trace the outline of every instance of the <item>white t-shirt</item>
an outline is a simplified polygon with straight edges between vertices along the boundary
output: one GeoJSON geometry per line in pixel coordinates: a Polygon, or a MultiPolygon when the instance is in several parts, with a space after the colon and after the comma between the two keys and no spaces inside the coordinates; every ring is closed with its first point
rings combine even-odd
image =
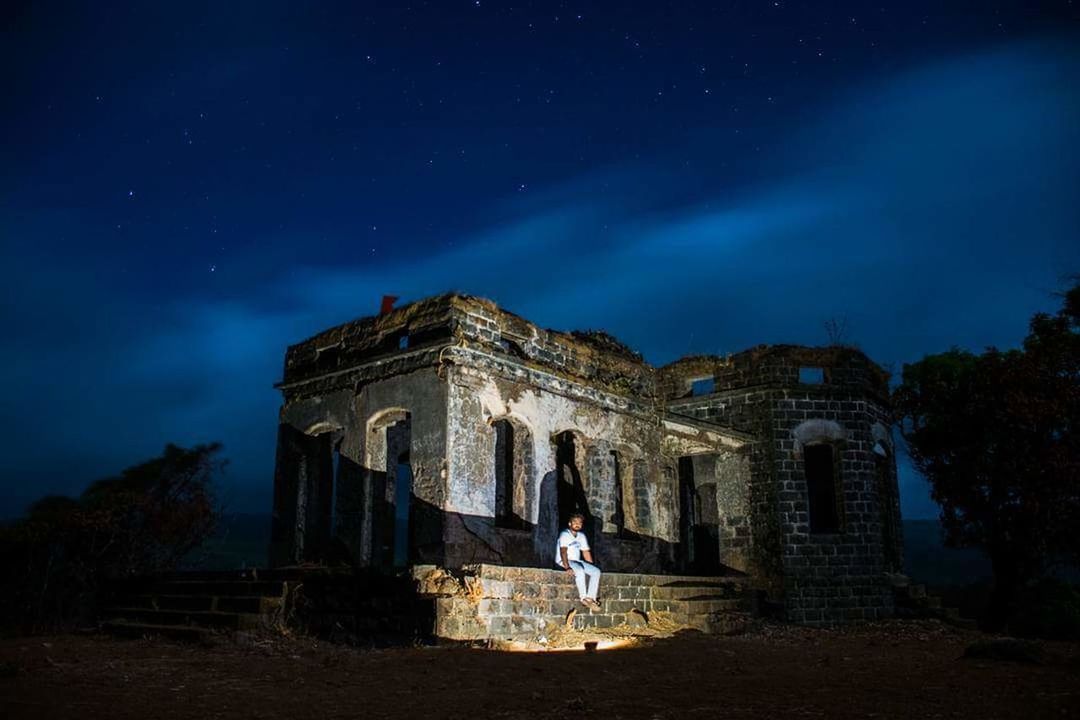
{"type": "Polygon", "coordinates": [[[584,533],[580,531],[575,535],[568,529],[564,529],[559,536],[556,551],[556,557],[555,562],[557,566],[562,567],[561,548],[567,548],[567,557],[569,561],[576,561],[581,560],[582,551],[591,549],[584,533]]]}

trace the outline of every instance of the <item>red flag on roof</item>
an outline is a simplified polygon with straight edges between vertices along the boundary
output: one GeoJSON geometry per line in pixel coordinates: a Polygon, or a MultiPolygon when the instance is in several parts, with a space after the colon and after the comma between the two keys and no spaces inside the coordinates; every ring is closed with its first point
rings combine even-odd
{"type": "Polygon", "coordinates": [[[393,311],[395,302],[399,299],[398,296],[384,295],[382,298],[380,310],[380,316],[393,311]]]}

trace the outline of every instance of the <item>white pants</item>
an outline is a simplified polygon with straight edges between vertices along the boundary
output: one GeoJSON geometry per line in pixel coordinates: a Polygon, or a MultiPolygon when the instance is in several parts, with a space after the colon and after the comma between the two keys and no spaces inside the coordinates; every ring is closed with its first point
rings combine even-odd
{"type": "Polygon", "coordinates": [[[579,598],[583,599],[590,598],[594,600],[597,598],[598,589],[601,572],[599,568],[592,564],[581,560],[569,561],[574,574],[577,587],[579,594],[579,598]],[[591,589],[587,586],[589,585],[587,578],[591,578],[591,589]]]}

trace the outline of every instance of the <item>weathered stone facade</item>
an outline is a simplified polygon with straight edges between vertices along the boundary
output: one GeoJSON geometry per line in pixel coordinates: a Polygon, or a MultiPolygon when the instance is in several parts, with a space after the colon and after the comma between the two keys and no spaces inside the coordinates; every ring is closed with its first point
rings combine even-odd
{"type": "Polygon", "coordinates": [[[545,331],[483,299],[451,294],[424,300],[379,316],[344,324],[287,349],[275,479],[271,564],[345,562],[367,568],[498,566],[552,568],[556,535],[571,511],[583,511],[598,564],[607,571],[690,576],[739,575],[797,622],[822,623],[888,616],[893,608],[885,573],[898,570],[901,550],[898,498],[884,373],[859,351],[838,348],[762,347],[731,357],[692,357],[657,369],[607,334],[545,331]]]}
{"type": "Polygon", "coordinates": [[[527,640],[541,637],[570,621],[576,629],[643,628],[653,618],[662,616],[670,623],[707,632],[724,633],[740,630],[746,622],[744,577],[706,578],[682,576],[606,573],[603,578],[605,602],[599,612],[581,612],[573,579],[564,571],[479,564],[471,567],[458,583],[446,583],[444,574],[427,566],[414,567],[421,596],[435,599],[435,633],[437,637],[455,640],[483,638],[527,640]]]}
{"type": "Polygon", "coordinates": [[[750,525],[757,575],[771,596],[782,598],[788,619],[809,624],[886,617],[892,614],[892,591],[886,573],[900,573],[902,549],[898,490],[885,373],[859,351],[845,348],[814,348],[775,346],[757,348],[729,358],[687,358],[662,369],[666,397],[676,397],[688,378],[706,374],[714,379],[714,392],[705,396],[668,400],[668,411],[738,428],[757,437],[750,455],[750,525]],[[832,457],[835,511],[833,527],[813,528],[806,456],[808,448],[825,447],[832,457]]]}

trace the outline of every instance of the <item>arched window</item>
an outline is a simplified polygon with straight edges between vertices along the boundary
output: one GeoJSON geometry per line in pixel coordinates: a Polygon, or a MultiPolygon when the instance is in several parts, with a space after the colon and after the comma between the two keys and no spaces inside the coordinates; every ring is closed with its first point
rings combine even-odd
{"type": "Polygon", "coordinates": [[[842,477],[840,461],[847,437],[847,430],[837,422],[821,418],[812,418],[801,423],[792,430],[794,458],[802,460],[806,484],[809,521],[809,532],[814,533],[841,533],[843,520],[842,507],[842,477]]]}

